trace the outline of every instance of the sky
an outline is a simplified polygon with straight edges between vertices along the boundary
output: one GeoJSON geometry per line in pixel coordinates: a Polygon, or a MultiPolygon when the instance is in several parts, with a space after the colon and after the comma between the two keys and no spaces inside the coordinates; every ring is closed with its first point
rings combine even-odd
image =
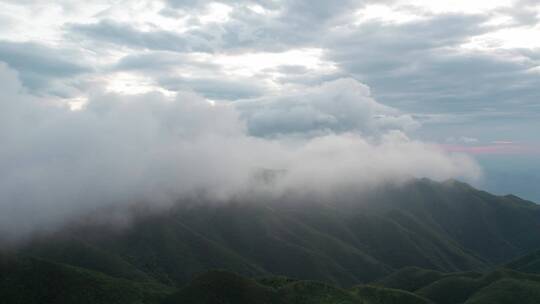
{"type": "Polygon", "coordinates": [[[251,187],[256,168],[287,172],[281,190],[293,185],[307,189],[336,189],[358,183],[369,184],[404,176],[427,177],[439,180],[457,178],[498,194],[512,193],[540,203],[540,13],[540,2],[533,0],[413,0],[265,1],[133,0],[59,1],[0,0],[0,169],[0,193],[4,217],[0,216],[0,230],[35,230],[34,225],[22,229],[18,220],[39,206],[48,211],[34,216],[36,222],[55,222],[69,214],[97,208],[96,201],[117,202],[156,199],[204,190],[215,196],[226,197],[251,187]]]}

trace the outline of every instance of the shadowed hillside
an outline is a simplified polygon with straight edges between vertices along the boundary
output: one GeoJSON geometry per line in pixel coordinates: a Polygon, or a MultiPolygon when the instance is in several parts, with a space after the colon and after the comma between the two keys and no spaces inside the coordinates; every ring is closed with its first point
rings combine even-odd
{"type": "Polygon", "coordinates": [[[507,264],[505,267],[514,270],[523,272],[540,274],[540,251],[535,251],[535,252],[528,254],[517,259],[507,264]]]}
{"type": "Polygon", "coordinates": [[[142,303],[147,304],[158,304],[169,294],[173,292],[174,288],[153,282],[136,282],[124,279],[116,278],[101,273],[67,265],[59,264],[40,259],[5,256],[0,259],[0,302],[14,304],[68,303],[109,304],[113,303],[122,304],[142,303]]]}
{"type": "Polygon", "coordinates": [[[29,254],[58,262],[100,271],[116,277],[134,279],[140,281],[154,279],[166,284],[180,284],[188,282],[195,274],[218,268],[236,272],[249,276],[280,275],[301,279],[316,280],[347,286],[375,280],[405,266],[415,266],[445,272],[480,270],[499,264],[540,247],[540,234],[529,233],[540,227],[540,206],[514,197],[503,197],[491,195],[455,181],[438,183],[423,179],[400,186],[389,186],[358,195],[338,194],[325,200],[310,200],[305,197],[287,196],[278,201],[247,201],[223,204],[181,203],[172,210],[137,217],[129,228],[113,230],[105,225],[75,225],[55,235],[38,238],[18,251],[23,254],[29,254]]]}
{"type": "Polygon", "coordinates": [[[417,268],[406,268],[392,274],[376,283],[376,285],[408,291],[439,304],[473,303],[477,304],[518,303],[540,303],[540,276],[518,272],[503,268],[488,273],[443,273],[417,268]]]}
{"type": "Polygon", "coordinates": [[[75,225],[57,234],[37,239],[20,249],[20,253],[45,258],[53,261],[100,271],[116,277],[135,279],[139,281],[154,279],[166,284],[188,282],[194,274],[217,268],[237,272],[248,276],[281,275],[302,279],[317,280],[347,286],[380,278],[398,269],[409,266],[448,272],[486,269],[540,247],[540,234],[529,233],[540,226],[540,206],[511,196],[505,197],[494,196],[455,181],[437,183],[423,179],[400,186],[389,186],[358,195],[337,194],[334,198],[323,201],[310,201],[290,195],[277,202],[264,200],[221,204],[181,203],[171,211],[137,217],[129,228],[114,230],[107,226],[75,225]]]}
{"type": "Polygon", "coordinates": [[[513,303],[534,304],[540,301],[540,276],[502,269],[482,274],[460,273],[439,273],[416,268],[411,268],[397,272],[386,278],[371,285],[358,285],[346,289],[315,281],[305,281],[282,277],[267,277],[256,279],[249,278],[225,271],[211,271],[198,275],[183,287],[173,288],[151,282],[144,283],[114,278],[100,273],[32,258],[11,258],[2,260],[0,276],[0,293],[4,302],[16,304],[31,303],[94,303],[189,304],[220,304],[225,303],[244,304],[441,304],[509,304],[513,303]],[[405,282],[419,279],[413,291],[388,287],[388,285],[396,286],[402,284],[406,289],[412,286],[405,282]]]}
{"type": "Polygon", "coordinates": [[[288,280],[281,278],[276,278],[279,284],[270,278],[257,281],[226,272],[218,271],[212,271],[196,278],[186,286],[166,300],[164,304],[173,304],[177,303],[188,304],[212,304],[227,303],[244,304],[331,304],[335,303],[352,304],[427,304],[429,301],[411,293],[402,291],[371,286],[359,286],[352,289],[343,289],[320,282],[288,280]]]}

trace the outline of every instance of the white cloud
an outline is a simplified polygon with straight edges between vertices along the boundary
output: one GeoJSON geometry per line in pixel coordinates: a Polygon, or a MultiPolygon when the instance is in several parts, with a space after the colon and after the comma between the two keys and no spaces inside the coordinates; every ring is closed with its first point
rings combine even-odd
{"type": "Polygon", "coordinates": [[[138,74],[126,72],[116,72],[118,73],[113,73],[104,77],[103,82],[106,86],[106,90],[111,92],[116,93],[127,95],[138,94],[142,94],[154,91],[158,91],[164,94],[171,94],[173,93],[155,84],[152,78],[142,76],[138,74]]]}
{"type": "Polygon", "coordinates": [[[208,55],[208,61],[213,62],[221,66],[225,72],[233,76],[239,75],[244,76],[253,76],[267,69],[275,68],[283,65],[292,64],[304,67],[311,70],[331,72],[337,69],[334,64],[323,59],[324,51],[318,48],[306,48],[304,49],[293,49],[283,52],[254,52],[246,54],[234,55],[220,55],[216,56],[208,55]]]}
{"type": "MultiPolygon", "coordinates": [[[[155,92],[130,96],[98,92],[92,92],[86,107],[78,111],[72,111],[46,99],[33,97],[25,93],[12,70],[0,66],[0,88],[3,93],[0,99],[0,221],[0,232],[3,237],[21,237],[39,229],[52,228],[78,216],[105,206],[127,206],[134,203],[146,202],[155,206],[168,204],[180,198],[197,194],[216,199],[226,199],[259,190],[278,195],[284,191],[303,191],[326,194],[344,189],[361,189],[384,182],[398,182],[414,176],[444,179],[452,177],[478,178],[479,167],[468,157],[448,154],[431,145],[409,139],[400,131],[382,132],[380,136],[368,138],[351,132],[340,134],[331,133],[313,138],[285,138],[270,140],[249,135],[235,108],[229,105],[214,105],[192,93],[179,93],[174,99],[155,92]],[[284,171],[283,176],[270,188],[257,184],[253,177],[261,168],[284,171]]],[[[321,94],[320,100],[311,100],[322,109],[329,105],[321,103],[328,89],[334,87],[352,92],[343,92],[343,97],[351,98],[358,94],[367,94],[368,87],[347,80],[314,88],[305,98],[311,99],[321,94]]],[[[359,124],[366,116],[362,112],[364,105],[357,111],[347,115],[358,115],[359,124]]],[[[374,108],[383,107],[372,100],[363,100],[374,108]]],[[[350,106],[350,100],[337,100],[338,105],[350,106]]]]}
{"type": "Polygon", "coordinates": [[[302,86],[279,93],[277,96],[265,97],[253,100],[236,102],[236,106],[246,120],[250,131],[254,134],[261,136],[286,135],[294,134],[307,136],[324,134],[329,132],[334,133],[359,132],[365,136],[379,135],[389,130],[412,130],[420,125],[408,114],[401,113],[396,109],[378,103],[371,97],[369,88],[363,84],[350,78],[326,82],[320,85],[311,87],[302,86]]]}
{"type": "Polygon", "coordinates": [[[540,36],[540,24],[535,26],[525,26],[504,28],[481,35],[471,37],[470,41],[462,46],[463,48],[483,50],[512,49],[517,49],[521,48],[528,49],[535,49],[540,48],[540,38],[535,38],[540,36]]]}
{"type": "Polygon", "coordinates": [[[204,13],[199,16],[199,19],[202,24],[211,23],[221,23],[225,22],[229,20],[229,15],[233,9],[229,6],[222,3],[213,2],[208,5],[204,13]]]}
{"type": "Polygon", "coordinates": [[[397,0],[396,5],[415,6],[434,13],[444,13],[451,12],[466,13],[470,14],[475,13],[481,13],[503,7],[509,6],[517,2],[516,0],[477,0],[473,1],[467,0],[435,0],[437,1],[429,0],[397,0]]]}

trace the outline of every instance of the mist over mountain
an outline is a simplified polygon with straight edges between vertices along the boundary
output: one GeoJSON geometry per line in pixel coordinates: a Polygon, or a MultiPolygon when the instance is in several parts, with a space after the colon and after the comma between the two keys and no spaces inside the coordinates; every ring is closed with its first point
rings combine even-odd
{"type": "Polygon", "coordinates": [[[282,303],[304,303],[299,299],[319,298],[333,304],[340,299],[356,303],[369,300],[380,304],[404,301],[416,303],[460,303],[466,299],[500,299],[500,288],[506,288],[511,299],[519,289],[533,302],[538,298],[534,291],[539,281],[537,277],[516,272],[538,273],[537,254],[522,256],[540,247],[540,234],[531,233],[540,226],[540,205],[511,196],[495,196],[454,180],[441,183],[426,179],[417,179],[398,185],[387,184],[367,191],[336,193],[333,197],[307,196],[302,193],[289,193],[279,198],[259,197],[258,201],[238,199],[218,203],[201,199],[182,200],[168,209],[156,210],[145,204],[131,210],[131,221],[126,225],[101,219],[102,212],[75,221],[55,232],[38,234],[1,254],[0,291],[14,303],[30,303],[50,298],[55,301],[92,301],[96,303],[140,301],[144,303],[219,303],[219,299],[234,298],[240,303],[282,303]],[[501,265],[514,271],[489,273],[501,265]],[[79,284],[84,284],[87,296],[78,295],[79,284]],[[28,292],[21,293],[22,285],[28,292]],[[226,272],[213,272],[216,268],[226,272]]]}
{"type": "Polygon", "coordinates": [[[109,0],[75,1],[0,0],[0,304],[428,304],[540,304],[540,72],[540,5],[537,0],[397,0],[385,1],[363,0],[109,0]]]}
{"type": "Polygon", "coordinates": [[[157,92],[130,96],[95,91],[83,109],[74,111],[49,99],[27,94],[18,81],[16,73],[2,66],[0,74],[3,97],[0,101],[0,143],[3,148],[0,155],[0,234],[3,238],[15,240],[26,237],[37,230],[55,229],[65,222],[100,208],[109,207],[119,210],[130,205],[147,203],[157,209],[168,206],[178,200],[201,196],[213,201],[225,201],[238,196],[249,201],[251,195],[279,196],[289,191],[309,193],[323,197],[349,189],[360,191],[386,183],[401,183],[413,177],[428,177],[440,180],[460,176],[472,180],[479,179],[481,171],[475,161],[463,154],[448,153],[434,145],[408,138],[401,127],[406,128],[411,122],[411,118],[376,102],[369,94],[368,88],[353,79],[334,80],[309,91],[293,93],[250,103],[250,108],[245,104],[213,104],[190,92],[169,97],[157,92]],[[270,187],[253,179],[261,169],[284,172],[270,187]],[[285,129],[268,131],[267,136],[259,134],[277,116],[294,124],[275,123],[285,129]],[[298,104],[292,104],[284,99],[294,99],[298,104]]]}
{"type": "Polygon", "coordinates": [[[114,276],[133,278],[152,278],[163,283],[186,282],[195,274],[217,268],[238,272],[245,275],[283,275],[303,279],[319,280],[346,286],[360,282],[372,281],[403,267],[414,266],[442,271],[484,270],[503,263],[540,247],[540,235],[527,233],[540,226],[540,206],[514,197],[493,196],[456,181],[441,183],[423,179],[396,186],[383,186],[360,195],[355,192],[337,194],[325,199],[295,194],[286,195],[279,199],[241,200],[218,204],[196,200],[180,202],[169,210],[149,212],[148,207],[135,211],[130,225],[119,227],[110,222],[97,222],[91,218],[71,225],[54,234],[43,234],[18,249],[22,253],[40,257],[53,261],[96,270],[114,276]]]}

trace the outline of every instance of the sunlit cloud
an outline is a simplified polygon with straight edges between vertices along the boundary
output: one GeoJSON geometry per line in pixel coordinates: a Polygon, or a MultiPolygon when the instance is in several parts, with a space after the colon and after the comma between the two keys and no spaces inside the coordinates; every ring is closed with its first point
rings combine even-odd
{"type": "Polygon", "coordinates": [[[494,49],[504,49],[527,48],[529,49],[540,48],[540,38],[540,25],[530,27],[526,26],[520,27],[505,28],[474,37],[472,37],[469,43],[463,45],[464,48],[485,50],[494,49]]]}
{"type": "Polygon", "coordinates": [[[225,22],[229,20],[229,14],[234,10],[230,6],[220,3],[215,2],[208,5],[206,10],[203,14],[199,16],[199,19],[202,24],[213,23],[221,23],[225,22]]]}
{"type": "Polygon", "coordinates": [[[324,50],[317,48],[307,48],[305,49],[295,49],[284,52],[277,53],[259,52],[248,53],[236,55],[223,55],[211,56],[210,60],[222,66],[224,70],[232,75],[252,76],[265,70],[278,67],[284,65],[293,65],[302,66],[310,70],[315,70],[334,71],[338,68],[333,63],[323,59],[324,50]]]}
{"type": "Polygon", "coordinates": [[[0,37],[14,41],[38,41],[52,45],[64,44],[68,42],[63,39],[63,27],[66,23],[75,22],[91,22],[96,20],[95,15],[111,6],[105,1],[99,1],[85,2],[84,4],[71,6],[67,7],[61,3],[49,2],[39,2],[33,3],[30,7],[23,2],[13,1],[0,1],[0,11],[2,15],[9,16],[13,21],[9,27],[0,27],[0,37]]]}
{"type": "Polygon", "coordinates": [[[435,1],[431,0],[416,0],[412,1],[404,0],[398,0],[397,4],[401,5],[414,6],[433,13],[481,13],[503,7],[507,7],[518,1],[514,0],[479,0],[475,1],[465,0],[439,0],[435,1]]]}
{"type": "Polygon", "coordinates": [[[125,72],[117,72],[103,77],[102,79],[106,85],[105,89],[109,92],[127,95],[134,95],[147,93],[152,92],[160,92],[167,95],[174,94],[169,91],[162,88],[154,83],[152,79],[137,74],[125,72]]]}

